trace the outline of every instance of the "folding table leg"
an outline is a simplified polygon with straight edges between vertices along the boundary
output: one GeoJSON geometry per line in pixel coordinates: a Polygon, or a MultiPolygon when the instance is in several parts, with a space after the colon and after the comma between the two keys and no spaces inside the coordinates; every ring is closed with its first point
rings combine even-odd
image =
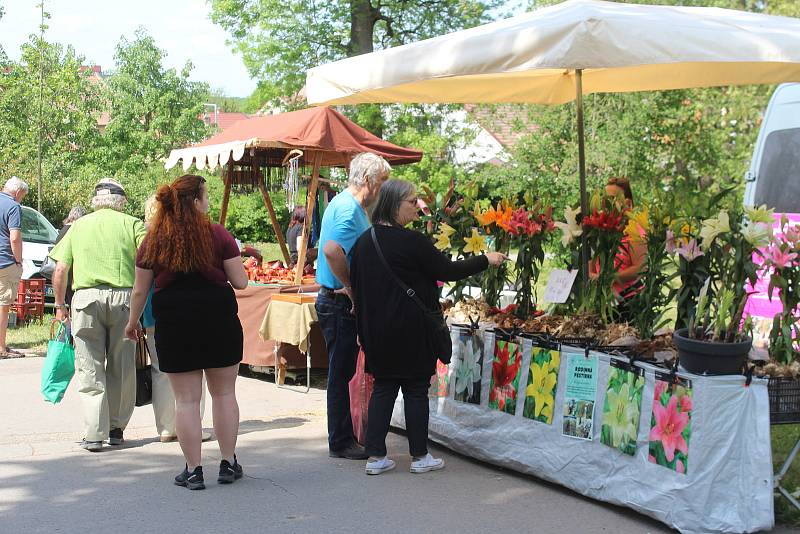
{"type": "Polygon", "coordinates": [[[792,496],[788,490],[781,486],[781,481],[788,471],[794,460],[800,450],[800,436],[796,443],[777,475],[774,476],[774,486],[796,509],[800,510],[800,502],[792,496]]]}

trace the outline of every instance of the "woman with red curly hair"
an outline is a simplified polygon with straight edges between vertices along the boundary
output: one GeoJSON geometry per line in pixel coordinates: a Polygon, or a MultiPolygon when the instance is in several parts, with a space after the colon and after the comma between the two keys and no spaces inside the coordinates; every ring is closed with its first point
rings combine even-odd
{"type": "Polygon", "coordinates": [[[158,189],[156,211],[147,234],[137,253],[135,281],[126,336],[135,340],[142,334],[139,322],[151,284],[155,278],[155,291],[152,302],[155,325],[155,341],[161,371],[168,374],[176,399],[176,431],[186,462],[185,468],[175,479],[175,484],[192,489],[205,489],[201,458],[202,423],[200,413],[202,379],[204,372],[213,402],[213,425],[222,455],[218,483],[231,483],[243,476],[235,454],[240,412],[235,394],[235,384],[242,355],[243,337],[235,296],[231,286],[240,290],[247,286],[247,278],[235,239],[220,225],[211,223],[208,216],[208,194],[204,177],[185,175],[158,189]]]}

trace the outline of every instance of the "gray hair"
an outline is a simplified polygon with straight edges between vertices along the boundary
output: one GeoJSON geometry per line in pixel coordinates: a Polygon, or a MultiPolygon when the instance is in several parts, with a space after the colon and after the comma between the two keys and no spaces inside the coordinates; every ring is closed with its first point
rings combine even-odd
{"type": "Polygon", "coordinates": [[[83,216],[87,213],[85,209],[79,206],[74,206],[70,211],[67,216],[63,221],[63,225],[67,225],[72,223],[76,220],[83,216]]]}
{"type": "Polygon", "coordinates": [[[16,193],[22,191],[27,194],[29,190],[28,184],[16,176],[13,176],[7,180],[2,190],[12,193],[16,193]]]}
{"type": "Polygon", "coordinates": [[[380,177],[390,173],[391,167],[385,159],[373,153],[364,152],[356,155],[350,163],[348,185],[360,188],[370,185],[375,185],[380,177]]]}
{"type": "Polygon", "coordinates": [[[91,202],[91,206],[94,211],[98,211],[101,209],[111,209],[122,212],[127,201],[126,197],[124,195],[112,194],[108,194],[104,195],[100,195],[92,197],[91,202]]]}
{"type": "Polygon", "coordinates": [[[383,183],[379,195],[376,205],[372,213],[372,220],[373,224],[387,224],[395,226],[399,225],[397,217],[402,201],[415,190],[415,185],[405,180],[395,179],[390,179],[383,183]]]}

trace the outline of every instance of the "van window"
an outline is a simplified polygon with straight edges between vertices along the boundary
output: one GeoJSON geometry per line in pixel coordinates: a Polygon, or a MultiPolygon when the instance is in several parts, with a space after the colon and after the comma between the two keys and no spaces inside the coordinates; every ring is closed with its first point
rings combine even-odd
{"type": "Polygon", "coordinates": [[[757,177],[754,205],[765,204],[780,213],[800,213],[800,156],[800,128],[791,128],[771,132],[766,139],[757,177]]]}
{"type": "Polygon", "coordinates": [[[21,229],[23,241],[50,244],[54,243],[58,234],[54,227],[38,212],[30,208],[22,207],[22,214],[21,229]]]}

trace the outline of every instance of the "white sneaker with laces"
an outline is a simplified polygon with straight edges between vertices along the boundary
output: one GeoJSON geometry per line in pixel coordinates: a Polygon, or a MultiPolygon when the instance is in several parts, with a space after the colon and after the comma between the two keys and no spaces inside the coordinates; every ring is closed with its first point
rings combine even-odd
{"type": "Polygon", "coordinates": [[[368,475],[377,475],[391,470],[395,468],[395,462],[387,457],[384,457],[374,461],[368,461],[366,465],[365,472],[368,475]]]}
{"type": "Polygon", "coordinates": [[[415,474],[428,472],[442,469],[445,465],[443,459],[439,458],[434,458],[429,452],[426,456],[419,458],[412,458],[412,464],[411,462],[410,472],[415,474]]]}

